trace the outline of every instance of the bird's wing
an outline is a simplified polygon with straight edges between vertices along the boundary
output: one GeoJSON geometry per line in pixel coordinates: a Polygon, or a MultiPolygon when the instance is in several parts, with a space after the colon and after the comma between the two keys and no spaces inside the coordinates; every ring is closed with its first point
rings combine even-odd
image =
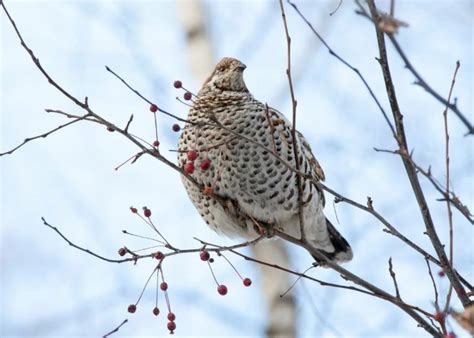
{"type": "MultiPolygon", "coordinates": [[[[313,153],[310,145],[303,135],[303,134],[296,130],[296,137],[299,142],[301,147],[299,151],[302,151],[302,156],[308,160],[309,168],[309,172],[315,181],[319,182],[325,180],[325,175],[323,170],[321,166],[315,157],[313,153]]],[[[267,118],[269,114],[269,120],[271,120],[274,127],[283,131],[289,135],[291,134],[291,124],[278,110],[265,106],[267,118]]],[[[324,207],[325,202],[324,193],[319,187],[315,185],[315,187],[318,192],[322,202],[324,207]]],[[[292,142],[291,139],[287,141],[292,142]]]]}
{"type": "Polygon", "coordinates": [[[325,179],[325,175],[323,170],[321,166],[317,160],[316,159],[311,149],[310,145],[305,138],[301,132],[297,131],[296,130],[297,135],[301,142],[304,154],[309,161],[309,162],[313,177],[318,181],[324,181],[325,179]]]}
{"type": "MultiPolygon", "coordinates": [[[[297,136],[301,142],[302,150],[309,163],[311,174],[316,182],[325,180],[325,175],[323,170],[321,166],[315,157],[311,149],[310,145],[305,138],[302,133],[296,131],[297,136]]],[[[325,198],[324,193],[320,187],[314,185],[318,192],[323,208],[325,205],[325,198]]]]}

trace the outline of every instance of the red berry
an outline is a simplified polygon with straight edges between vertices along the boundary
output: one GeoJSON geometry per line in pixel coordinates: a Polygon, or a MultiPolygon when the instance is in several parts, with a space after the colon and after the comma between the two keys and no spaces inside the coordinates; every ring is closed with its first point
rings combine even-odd
{"type": "Polygon", "coordinates": [[[437,321],[441,322],[444,318],[444,314],[441,312],[436,312],[434,315],[434,319],[437,321]]]}
{"type": "Polygon", "coordinates": [[[114,132],[115,130],[115,128],[111,126],[108,126],[107,129],[109,132],[114,132]]]}
{"type": "Polygon", "coordinates": [[[443,337],[446,338],[456,338],[456,334],[453,332],[451,332],[447,334],[443,337]]]}
{"type": "Polygon", "coordinates": [[[146,207],[143,208],[144,212],[144,216],[148,218],[151,216],[151,210],[146,207]]]}
{"type": "Polygon", "coordinates": [[[134,207],[130,207],[131,212],[133,213],[137,213],[137,209],[134,207]]]}
{"type": "Polygon", "coordinates": [[[158,260],[162,260],[165,256],[164,255],[161,251],[157,251],[154,255],[154,258],[158,260]]]}
{"type": "Polygon", "coordinates": [[[182,87],[182,82],[180,80],[176,80],[174,83],[174,87],[178,89],[182,87]]]}
{"type": "Polygon", "coordinates": [[[157,140],[156,140],[153,142],[153,146],[157,148],[158,146],[159,148],[160,142],[157,140]]]}
{"type": "Polygon", "coordinates": [[[192,95],[191,93],[187,91],[187,92],[184,93],[184,99],[187,100],[191,100],[192,96],[192,95]]]}
{"type": "Polygon", "coordinates": [[[156,306],[153,310],[153,314],[156,316],[158,316],[160,312],[159,308],[157,307],[156,306]]]}
{"type": "Polygon", "coordinates": [[[174,322],[170,321],[169,323],[168,321],[167,327],[170,332],[173,332],[176,328],[176,324],[174,322]]]}
{"type": "Polygon", "coordinates": [[[210,255],[208,251],[206,250],[202,250],[200,253],[200,259],[203,261],[208,261],[210,259],[210,255]]]}
{"type": "Polygon", "coordinates": [[[440,277],[444,277],[445,276],[445,272],[442,270],[441,269],[438,273],[439,278],[440,277]]]}
{"type": "Polygon", "coordinates": [[[158,109],[158,108],[155,104],[151,104],[150,108],[149,108],[151,112],[155,113],[158,109]]]}
{"type": "Polygon", "coordinates": [[[126,250],[125,248],[121,248],[118,250],[118,254],[121,256],[124,256],[126,254],[126,250]]]}
{"type": "Polygon", "coordinates": [[[201,162],[200,167],[204,172],[206,170],[210,167],[211,161],[207,158],[205,159],[201,162]]]}
{"type": "Polygon", "coordinates": [[[173,124],[172,129],[174,132],[179,132],[181,128],[178,124],[173,124]]]}
{"type": "Polygon", "coordinates": [[[136,305],[132,304],[128,306],[128,312],[131,313],[135,313],[136,311],[136,305]]]}
{"type": "Polygon", "coordinates": [[[195,161],[198,156],[197,152],[195,150],[191,150],[187,152],[187,157],[189,161],[195,161]]]}
{"type": "Polygon", "coordinates": [[[219,285],[217,289],[218,293],[223,296],[227,294],[228,290],[226,286],[224,285],[219,285]]]}
{"type": "Polygon", "coordinates": [[[164,291],[166,291],[168,288],[168,284],[166,282],[162,282],[160,285],[160,289],[164,291]]]}
{"type": "Polygon", "coordinates": [[[169,312],[167,316],[168,320],[172,322],[176,319],[176,317],[174,313],[173,312],[169,312]]]}
{"type": "Polygon", "coordinates": [[[187,162],[184,166],[184,171],[188,174],[192,174],[194,172],[195,168],[193,162],[187,162]]]}
{"type": "Polygon", "coordinates": [[[252,283],[251,279],[249,278],[245,278],[243,281],[244,286],[249,287],[252,283]]]}

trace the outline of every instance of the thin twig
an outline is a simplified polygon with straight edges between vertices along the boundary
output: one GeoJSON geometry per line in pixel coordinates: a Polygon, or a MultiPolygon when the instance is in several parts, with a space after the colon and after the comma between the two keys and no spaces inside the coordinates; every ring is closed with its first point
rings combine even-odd
{"type": "Polygon", "coordinates": [[[398,285],[396,278],[396,275],[393,269],[392,261],[392,257],[390,257],[388,262],[389,266],[389,272],[393,282],[395,289],[396,293],[396,297],[401,300],[401,298],[398,285]]]}
{"type": "MultiPolygon", "coordinates": [[[[105,66],[106,70],[112,74],[117,78],[127,87],[143,100],[147,102],[148,104],[153,105],[154,103],[150,100],[148,99],[137,90],[135,89],[131,86],[120,76],[109,67],[105,66]]],[[[178,116],[170,113],[162,109],[158,106],[156,105],[158,111],[175,119],[182,122],[190,122],[185,119],[181,118],[178,116]]]]}
{"type": "Polygon", "coordinates": [[[124,130],[127,134],[128,132],[128,130],[131,123],[132,122],[134,117],[133,114],[131,114],[129,119],[124,130]]]}
{"type": "MultiPolygon", "coordinates": [[[[300,163],[298,151],[298,145],[296,131],[296,115],[297,101],[295,97],[292,79],[291,74],[291,38],[289,34],[286,17],[285,11],[284,9],[283,0],[279,0],[280,8],[286,36],[287,48],[287,67],[286,72],[288,80],[290,93],[291,97],[292,107],[292,127],[291,131],[293,148],[293,153],[295,161],[295,169],[300,172],[300,166],[303,163],[300,163]]],[[[298,174],[296,177],[296,183],[298,191],[298,213],[300,230],[301,240],[305,241],[306,238],[304,228],[303,205],[303,198],[302,179],[298,174]]]]}
{"type": "Polygon", "coordinates": [[[42,220],[44,225],[52,229],[53,230],[64,240],[71,246],[77,249],[95,257],[101,260],[111,263],[121,263],[133,261],[134,263],[137,259],[153,257],[154,255],[155,254],[140,255],[129,258],[119,259],[110,259],[100,255],[90,250],[77,245],[71,241],[64,235],[62,233],[57,227],[53,226],[46,221],[44,217],[41,217],[42,220]]]}
{"type": "MultiPolygon", "coordinates": [[[[449,145],[449,139],[448,122],[447,115],[448,107],[447,105],[443,112],[444,127],[445,141],[445,151],[446,173],[446,195],[449,195],[450,187],[450,168],[449,145]]],[[[452,268],[454,266],[453,257],[454,244],[453,237],[453,223],[451,205],[450,201],[446,199],[447,210],[448,214],[449,234],[449,261],[452,268]]],[[[460,66],[460,62],[457,61],[448,96],[448,104],[449,104],[454,86],[456,78],[456,76],[460,66]]],[[[450,303],[453,288],[452,284],[450,284],[445,304],[445,313],[448,311],[450,303]]]]}
{"type": "Polygon", "coordinates": [[[119,331],[119,330],[122,326],[128,322],[128,319],[126,319],[114,329],[108,333],[103,336],[103,338],[106,338],[119,331]]]}
{"type": "Polygon", "coordinates": [[[428,179],[433,186],[443,197],[440,201],[448,201],[472,224],[474,224],[474,220],[473,216],[467,206],[463,204],[459,197],[452,191],[446,194],[446,189],[433,175],[430,168],[426,170],[416,163],[412,156],[411,156],[405,152],[401,152],[398,150],[392,150],[377,148],[372,148],[377,152],[388,153],[403,156],[412,163],[416,170],[428,179]]]}
{"type": "Polygon", "coordinates": [[[23,142],[10,150],[3,153],[0,153],[0,157],[6,155],[12,154],[13,153],[20,148],[27,144],[27,143],[37,139],[44,138],[68,126],[83,120],[89,115],[87,114],[82,117],[77,118],[71,121],[64,124],[60,125],[57,127],[42,134],[32,137],[25,138],[23,142]]]}
{"type": "Polygon", "coordinates": [[[437,288],[436,283],[433,276],[429,261],[429,259],[425,257],[425,259],[428,269],[429,275],[431,279],[434,291],[435,297],[435,303],[434,301],[436,311],[440,311],[439,300],[437,288]]]}

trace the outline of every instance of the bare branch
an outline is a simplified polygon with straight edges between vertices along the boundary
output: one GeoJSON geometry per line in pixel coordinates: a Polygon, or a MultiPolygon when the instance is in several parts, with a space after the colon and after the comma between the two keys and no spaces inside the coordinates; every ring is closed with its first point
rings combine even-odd
{"type": "Polygon", "coordinates": [[[332,49],[316,30],[313,26],[304,15],[303,15],[295,4],[289,0],[286,1],[289,3],[314,34],[326,48],[328,52],[342,63],[347,67],[357,74],[360,79],[369,92],[370,95],[375,102],[382,114],[391,131],[394,138],[396,134],[392,123],[389,118],[387,114],[364,77],[357,68],[354,67],[332,50],[332,49]]]}
{"type": "MultiPolygon", "coordinates": [[[[416,173],[416,170],[412,163],[404,157],[402,157],[403,162],[411,185],[419,206],[425,225],[426,231],[440,260],[443,269],[453,285],[458,292],[458,296],[465,308],[471,303],[464,290],[457,275],[450,264],[435,228],[430,211],[416,173]]],[[[402,114],[399,108],[397,99],[389,68],[384,37],[378,26],[374,24],[377,37],[380,57],[379,62],[381,66],[385,82],[388,97],[391,107],[397,132],[396,138],[400,148],[399,150],[407,152],[408,146],[404,129],[403,118],[402,114]]],[[[374,22],[378,22],[379,18],[378,12],[375,6],[374,0],[369,0],[368,2],[371,14],[374,22]]]]}
{"type": "MultiPolygon", "coordinates": [[[[406,67],[413,75],[416,79],[415,84],[421,87],[438,101],[451,110],[461,121],[465,125],[468,130],[467,135],[474,135],[474,126],[468,119],[459,109],[457,106],[456,99],[454,103],[450,103],[450,100],[447,100],[434,90],[421,76],[414,67],[408,58],[398,42],[398,41],[393,33],[387,33],[387,35],[397,52],[404,62],[406,67]]],[[[368,19],[373,22],[371,17],[359,0],[354,0],[359,8],[356,13],[368,19]]]]}
{"type": "Polygon", "coordinates": [[[432,173],[430,167],[426,170],[420,166],[414,161],[413,157],[406,153],[398,150],[392,150],[376,148],[372,148],[377,152],[388,153],[403,156],[412,163],[416,170],[428,179],[433,186],[443,197],[440,201],[449,201],[470,223],[474,225],[474,219],[470,211],[467,206],[463,204],[459,197],[452,191],[446,194],[446,188],[441,185],[438,180],[435,179],[432,173]]]}

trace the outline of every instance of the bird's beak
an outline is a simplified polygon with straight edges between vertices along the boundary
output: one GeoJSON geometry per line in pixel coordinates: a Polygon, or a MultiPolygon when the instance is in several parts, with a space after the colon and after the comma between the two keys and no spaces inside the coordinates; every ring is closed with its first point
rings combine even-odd
{"type": "Polygon", "coordinates": [[[241,64],[236,68],[239,69],[240,71],[244,71],[247,67],[245,66],[247,65],[241,64]]]}

